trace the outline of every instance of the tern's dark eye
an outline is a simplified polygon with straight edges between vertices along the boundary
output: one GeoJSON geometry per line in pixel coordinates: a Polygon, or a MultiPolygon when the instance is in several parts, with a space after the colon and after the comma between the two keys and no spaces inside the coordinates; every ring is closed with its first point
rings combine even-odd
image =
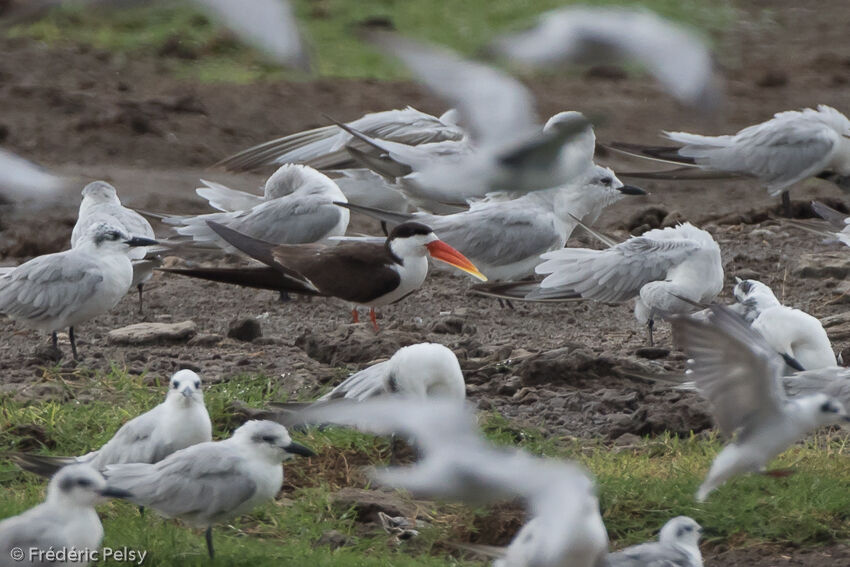
{"type": "Polygon", "coordinates": [[[266,435],[261,437],[262,441],[270,444],[274,444],[276,441],[276,437],[271,435],[266,435]]]}
{"type": "Polygon", "coordinates": [[[201,385],[200,381],[196,381],[194,384],[195,389],[199,389],[201,385]]]}
{"type": "Polygon", "coordinates": [[[92,481],[88,479],[82,478],[83,479],[78,479],[76,484],[81,487],[88,487],[92,485],[92,481]]]}
{"type": "Polygon", "coordinates": [[[820,408],[822,412],[827,413],[838,413],[839,409],[835,406],[833,405],[829,402],[825,402],[820,408]]]}
{"type": "Polygon", "coordinates": [[[613,181],[612,178],[608,177],[607,177],[600,179],[600,183],[606,186],[610,186],[611,185],[613,181]]]}
{"type": "Polygon", "coordinates": [[[171,383],[173,389],[178,389],[179,387],[179,383],[175,381],[171,383]]]}

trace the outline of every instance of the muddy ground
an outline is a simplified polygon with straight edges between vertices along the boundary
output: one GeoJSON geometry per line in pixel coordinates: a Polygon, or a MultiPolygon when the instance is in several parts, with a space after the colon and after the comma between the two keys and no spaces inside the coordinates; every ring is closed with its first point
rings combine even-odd
{"type": "MultiPolygon", "coordinates": [[[[134,372],[162,376],[184,366],[199,370],[210,383],[257,371],[278,378],[279,394],[306,398],[348,370],[358,369],[404,345],[428,340],[445,344],[457,352],[467,377],[469,396],[481,406],[556,434],[626,442],[629,434],[701,431],[711,426],[704,407],[692,394],[671,391],[640,377],[681,372],[684,356],[672,350],[666,324],[655,334],[659,348],[647,351],[645,334],[631,316],[631,305],[515,303],[513,310],[467,293],[469,278],[435,270],[419,293],[383,311],[377,336],[368,324],[351,325],[346,305],[333,300],[279,302],[276,295],[158,274],[148,287],[144,316],[136,313],[136,297],[130,294],[113,312],[76,329],[84,367],[107,370],[113,362],[134,372]],[[198,332],[192,340],[151,346],[112,346],[105,340],[109,330],[140,321],[196,322],[198,332]],[[248,343],[227,337],[229,323],[246,317],[259,319],[263,336],[248,343]]],[[[33,41],[0,39],[0,144],[68,174],[111,180],[128,206],[180,213],[206,210],[193,191],[200,176],[248,189],[261,185],[264,176],[226,174],[204,168],[244,147],[282,134],[323,124],[322,111],[346,121],[366,112],[410,105],[441,113],[443,105],[414,84],[367,81],[278,82],[246,86],[194,84],[169,77],[161,60],[121,56],[86,48],[49,48],[33,41]]],[[[850,45],[845,36],[850,9],[844,0],[825,0],[815,3],[764,0],[740,2],[739,19],[717,42],[729,94],[725,114],[708,121],[680,107],[647,78],[623,78],[611,73],[545,77],[530,82],[544,116],[563,109],[579,109],[596,120],[598,139],[656,143],[659,129],[692,129],[721,134],[767,118],[775,111],[830,103],[846,113],[850,80],[850,45]]],[[[774,201],[752,182],[741,180],[717,183],[644,183],[651,196],[625,199],[604,213],[599,226],[616,237],[679,219],[692,220],[713,233],[722,247],[728,282],[738,276],[762,279],[787,303],[820,317],[844,313],[845,251],[773,219],[774,201]],[[809,260],[804,254],[832,254],[833,271],[805,278],[798,268],[809,260]]],[[[79,199],[77,194],[47,210],[4,207],[0,211],[0,263],[13,266],[36,255],[66,248],[79,199]]],[[[4,320],[0,322],[0,390],[25,398],[63,398],[68,390],[42,378],[46,361],[34,353],[48,338],[4,320]]],[[[844,545],[813,551],[787,549],[716,551],[710,565],[848,565],[850,555],[844,545]]],[[[792,192],[805,216],[804,202],[816,197],[839,204],[844,195],[826,182],[809,182],[792,192]]],[[[850,345],[850,335],[840,324],[832,331],[837,352],[850,345]]],[[[357,218],[351,229],[378,233],[376,224],[357,218]]],[[[602,154],[599,161],[622,168],[635,166],[602,154]]],[[[571,245],[588,245],[587,236],[577,235],[571,245]]],[[[64,361],[69,381],[74,364],[64,361]]]]}

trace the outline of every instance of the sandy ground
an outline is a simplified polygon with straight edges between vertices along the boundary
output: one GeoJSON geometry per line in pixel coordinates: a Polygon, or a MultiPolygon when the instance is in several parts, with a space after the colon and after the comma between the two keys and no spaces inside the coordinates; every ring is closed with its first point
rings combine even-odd
{"type": "MultiPolygon", "coordinates": [[[[165,375],[184,365],[199,370],[211,383],[239,374],[260,372],[276,378],[280,394],[307,397],[340,375],[340,365],[354,370],[405,345],[425,341],[443,342],[457,353],[466,372],[470,396],[482,406],[557,434],[615,440],[623,434],[700,431],[712,426],[703,406],[692,394],[671,391],[634,376],[682,371],[683,355],[670,350],[669,328],[662,324],[655,338],[662,348],[646,352],[646,335],[631,316],[631,305],[576,304],[542,305],[515,303],[514,310],[466,293],[471,279],[435,270],[417,295],[383,310],[377,336],[367,324],[351,325],[346,305],[333,300],[279,302],[275,293],[251,291],[160,274],[149,285],[144,316],[137,315],[135,295],[128,295],[114,311],[76,329],[85,368],[108,369],[113,362],[134,372],[165,375]],[[105,338],[109,330],[140,321],[196,322],[199,335],[190,342],[134,347],[111,346],[105,338]],[[225,337],[231,320],[259,318],[264,336],[249,343],[225,337]]],[[[204,202],[192,193],[200,176],[249,190],[261,185],[263,175],[228,175],[205,167],[244,147],[282,134],[322,124],[322,111],[346,121],[369,111],[412,105],[425,111],[442,112],[442,104],[413,84],[321,80],[309,83],[273,83],[247,86],[190,84],[167,77],[158,60],[137,60],[89,49],[49,49],[35,42],[0,39],[0,105],[0,144],[68,174],[113,181],[126,204],[143,209],[176,212],[205,211],[204,202]]],[[[544,116],[563,109],[579,109],[596,120],[598,139],[656,143],[659,129],[694,129],[721,134],[767,118],[775,111],[827,103],[847,112],[850,53],[845,24],[850,8],[844,0],[824,0],[815,4],[760,0],[741,3],[740,18],[729,34],[717,39],[729,93],[725,114],[708,122],[675,104],[649,80],[591,76],[547,77],[530,82],[544,116]]],[[[821,317],[845,311],[839,279],[795,277],[804,254],[832,252],[839,260],[844,251],[768,217],[776,203],[751,181],[716,183],[646,183],[651,196],[625,199],[605,212],[599,226],[618,238],[643,225],[656,226],[666,219],[688,219],[713,232],[723,251],[727,281],[737,276],[757,278],[770,285],[786,303],[821,317]]],[[[0,263],[13,266],[33,256],[66,248],[79,199],[75,193],[46,211],[25,207],[0,209],[0,263]]],[[[0,322],[0,390],[25,398],[64,398],[68,390],[42,378],[45,361],[33,354],[48,338],[4,320],[0,322]]],[[[710,565],[848,565],[850,554],[844,546],[811,551],[775,549],[716,551],[710,565]]],[[[814,197],[841,200],[841,192],[827,183],[810,181],[792,193],[802,203],[814,197]]],[[[377,233],[377,224],[357,218],[351,229],[377,233]]],[[[621,169],[634,167],[613,155],[599,159],[621,169]]],[[[72,362],[63,362],[69,380],[78,380],[72,362]]],[[[579,235],[571,245],[588,245],[588,237],[579,235]]],[[[835,342],[836,351],[846,347],[847,338],[835,342]]]]}

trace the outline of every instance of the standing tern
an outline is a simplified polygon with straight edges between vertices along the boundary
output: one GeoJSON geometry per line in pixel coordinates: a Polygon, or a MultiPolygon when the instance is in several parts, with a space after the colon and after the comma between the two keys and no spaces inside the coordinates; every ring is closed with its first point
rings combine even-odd
{"type": "Polygon", "coordinates": [[[686,516],[678,516],[668,521],[662,528],[657,542],[651,542],[632,546],[608,555],[606,562],[603,567],[703,567],[703,561],[699,546],[699,541],[703,530],[699,524],[691,518],[686,516]]]}
{"type": "Polygon", "coordinates": [[[16,516],[0,520],[0,565],[10,567],[14,565],[87,565],[89,561],[53,561],[45,556],[48,551],[69,553],[75,551],[79,553],[99,550],[104,533],[102,524],[95,509],[96,505],[105,498],[128,498],[131,493],[107,484],[102,475],[88,465],[78,464],[63,468],[53,477],[48,485],[46,498],[44,502],[16,516]]]}
{"type": "MultiPolygon", "coordinates": [[[[367,144],[360,142],[334,124],[285,136],[247,149],[221,161],[216,165],[232,171],[249,171],[272,165],[280,165],[288,163],[301,163],[320,169],[344,169],[354,164],[346,146],[374,155],[374,150],[367,144]]],[[[367,135],[411,146],[448,140],[457,141],[465,137],[465,132],[455,124],[454,111],[448,111],[438,118],[408,106],[404,109],[383,111],[367,114],[347,125],[367,135]]]]}
{"type": "MultiPolygon", "coordinates": [[[[77,221],[73,229],[71,239],[71,247],[75,249],[86,242],[86,235],[91,226],[100,223],[105,223],[118,229],[130,236],[137,236],[151,239],[155,238],[154,231],[149,222],[137,212],[123,206],[118,198],[116,189],[105,181],[96,181],[86,185],[82,191],[83,198],[80,205],[77,221]]],[[[128,254],[133,265],[133,279],[130,287],[137,287],[139,298],[139,313],[142,313],[143,301],[143,285],[152,275],[155,262],[143,261],[150,250],[146,247],[134,247],[128,254]]]]}
{"type": "Polygon", "coordinates": [[[455,159],[432,161],[407,178],[408,191],[416,191],[434,201],[452,203],[498,191],[521,193],[558,186],[578,176],[590,165],[590,160],[577,165],[571,160],[562,160],[561,148],[591,127],[588,120],[574,117],[543,133],[537,119],[532,94],[519,81],[487,65],[467,60],[448,50],[407,39],[390,33],[372,32],[369,36],[373,43],[389,55],[400,58],[415,76],[438,95],[444,98],[457,108],[460,120],[469,130],[475,151],[455,159]]]}
{"type": "Polygon", "coordinates": [[[710,53],[705,41],[694,32],[646,10],[611,7],[601,8],[581,6],[557,9],[540,15],[536,26],[531,29],[499,38],[490,48],[491,52],[504,56],[515,62],[540,66],[550,66],[564,62],[603,64],[635,61],[642,65],[674,96],[687,104],[709,110],[716,106],[720,98],[720,93],[715,84],[710,53]]]}
{"type": "MultiPolygon", "coordinates": [[[[256,204],[232,211],[189,216],[162,217],[163,222],[177,227],[176,231],[183,236],[188,236],[197,242],[214,244],[234,253],[235,248],[210,228],[208,222],[214,222],[254,238],[277,244],[299,244],[317,242],[331,237],[344,235],[349,221],[349,212],[333,205],[334,201],[347,201],[345,196],[333,180],[310,167],[289,163],[280,167],[265,183],[265,196],[256,204]]],[[[233,205],[248,205],[251,197],[260,198],[246,193],[240,198],[237,191],[215,184],[207,184],[207,188],[200,188],[197,193],[206,198],[218,208],[228,208],[233,205]]]]}
{"type": "Polygon", "coordinates": [[[130,237],[118,229],[102,222],[90,227],[80,245],[67,251],[37,257],[21,265],[0,279],[0,312],[30,327],[52,333],[53,345],[57,346],[57,330],[69,327],[69,337],[74,358],[78,358],[74,331],[74,327],[111,310],[129,290],[133,277],[133,268],[128,254],[133,247],[157,245],[157,241],[137,236],[130,237]]]}
{"type": "MultiPolygon", "coordinates": [[[[162,271],[250,287],[318,296],[336,297],[357,305],[370,306],[370,319],[377,332],[375,308],[397,302],[417,290],[423,283],[428,271],[427,255],[445,262],[486,282],[486,279],[469,260],[452,247],[439,240],[430,227],[414,222],[403,223],[394,228],[384,242],[342,242],[335,246],[318,244],[278,245],[255,239],[210,221],[209,226],[228,243],[266,266],[243,268],[201,268],[167,269],[162,271]]],[[[359,321],[355,307],[352,312],[354,322],[359,321]]]]}
{"type": "MultiPolygon", "coordinates": [[[[771,196],[782,195],[786,216],[790,216],[790,187],[812,176],[832,181],[845,190],[850,190],[850,121],[844,114],[829,106],[819,105],[817,110],[807,108],[800,111],[787,111],[778,113],[768,121],[747,127],[732,135],[706,136],[682,132],[665,132],[665,136],[682,145],[671,147],[648,147],[616,143],[612,147],[633,155],[726,174],[741,175],[756,178],[768,191],[771,196]]],[[[669,171],[633,175],[637,177],[688,179],[688,172],[680,168],[669,171]]]]}
{"type": "Polygon", "coordinates": [[[689,356],[689,373],[700,393],[710,401],[717,426],[727,436],[737,435],[716,457],[706,478],[695,495],[701,503],[715,489],[736,475],[764,470],[769,461],[815,429],[827,425],[850,421],[844,405],[838,400],[822,392],[790,399],[784,393],[782,379],[785,363],[772,347],[738,315],[723,306],[713,305],[707,322],[679,316],[673,320],[674,337],[689,356]]]}
{"type": "Polygon", "coordinates": [[[166,399],[151,410],[136,417],[124,424],[109,441],[99,449],[79,457],[61,457],[26,454],[8,454],[12,461],[25,470],[44,476],[52,476],[61,467],[74,463],[84,463],[99,471],[112,464],[135,463],[156,463],[175,452],[190,446],[212,440],[211,422],[204,401],[200,377],[192,370],[184,369],[174,374],[171,378],[166,399]]]}
{"type": "Polygon", "coordinates": [[[412,220],[431,226],[442,239],[470,259],[490,281],[515,280],[532,274],[543,253],[562,249],[576,226],[574,218],[582,219],[586,224],[592,224],[606,207],[627,195],[646,195],[645,191],[636,187],[624,185],[610,169],[594,165],[587,173],[573,183],[562,187],[532,192],[512,200],[490,200],[473,202],[469,210],[449,215],[434,215],[426,213],[396,213],[347,204],[346,207],[390,223],[397,223],[412,220]]]}
{"type": "Polygon", "coordinates": [[[737,300],[745,309],[744,317],[775,351],[798,362],[803,370],[813,370],[835,366],[836,360],[828,335],[818,319],[800,310],[782,305],[768,286],[756,280],[739,280],[732,292],[737,300]]]}
{"type": "MultiPolygon", "coordinates": [[[[474,292],[484,295],[513,299],[554,302],[591,299],[603,302],[621,302],[636,298],[634,313],[639,323],[647,325],[649,344],[653,344],[653,329],[656,318],[696,311],[701,303],[708,303],[722,291],[724,276],[719,246],[709,233],[688,223],[673,227],[651,230],[638,237],[632,237],[620,243],[607,240],[609,248],[601,250],[581,248],[566,248],[542,255],[543,261],[534,271],[547,276],[539,283],[523,282],[475,286],[474,292]]],[[[592,234],[604,238],[585,225],[581,225],[592,234]]]]}
{"type": "Polygon", "coordinates": [[[607,553],[608,538],[600,513],[594,483],[587,472],[575,463],[537,458],[524,452],[497,448],[484,439],[477,427],[474,416],[465,405],[455,400],[407,400],[388,398],[356,403],[343,402],[310,407],[302,413],[305,422],[346,424],[378,434],[397,434],[409,437],[420,452],[421,460],[412,466],[383,468],[373,471],[372,476],[380,484],[409,491],[418,497],[456,499],[477,504],[519,497],[525,501],[529,518],[494,565],[501,567],[597,567],[603,564],[607,553]]]}
{"type": "Polygon", "coordinates": [[[310,457],[316,455],[312,450],[292,441],[285,427],[275,422],[251,420],[242,425],[226,440],[197,444],[174,453],[155,464],[132,463],[107,466],[104,474],[111,486],[126,490],[133,494],[126,499],[140,506],[148,507],[167,518],[179,518],[191,526],[205,528],[208,553],[213,558],[212,526],[248,512],[260,505],[275,498],[283,483],[282,463],[296,455],[310,457]]]}

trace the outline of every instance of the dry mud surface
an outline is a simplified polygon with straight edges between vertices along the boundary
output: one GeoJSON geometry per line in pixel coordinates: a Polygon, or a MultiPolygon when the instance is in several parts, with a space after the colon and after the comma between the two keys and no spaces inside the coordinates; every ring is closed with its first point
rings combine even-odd
{"type": "MultiPolygon", "coordinates": [[[[77,328],[83,367],[105,370],[113,364],[161,377],[183,366],[198,369],[210,383],[248,372],[269,375],[280,394],[308,398],[323,385],[411,343],[431,341],[447,344],[461,359],[472,400],[520,422],[541,427],[552,434],[617,441],[636,435],[699,432],[712,426],[703,404],[692,394],[672,391],[641,376],[681,372],[684,357],[671,348],[669,330],[663,323],[656,334],[657,349],[647,351],[645,334],[632,317],[631,306],[584,303],[558,305],[514,303],[513,310],[466,292],[471,280],[454,273],[434,271],[418,294],[382,311],[378,335],[366,324],[350,324],[347,306],[334,300],[279,301],[277,295],[159,274],[150,282],[144,315],[136,314],[136,297],[129,294],[113,312],[77,328]],[[197,329],[193,339],[158,345],[117,346],[107,343],[108,331],[139,321],[178,322],[193,320],[197,329]],[[230,322],[247,318],[259,319],[263,336],[248,343],[226,337],[230,322]]],[[[365,112],[409,105],[439,113],[443,105],[413,84],[323,80],[314,82],[203,86],[169,78],[157,60],[140,60],[87,49],[50,49],[31,41],[0,39],[0,108],[0,144],[67,173],[112,180],[128,206],[180,213],[206,210],[193,191],[200,176],[248,189],[259,186],[263,176],[226,174],[203,169],[228,154],[277,135],[322,124],[322,111],[347,121],[365,112]]],[[[775,111],[827,103],[847,112],[850,54],[845,25],[835,25],[834,14],[850,15],[846,0],[825,0],[815,3],[744,1],[733,33],[718,40],[721,48],[736,55],[723,59],[730,93],[725,115],[708,123],[680,108],[647,79],[616,80],[608,76],[547,77],[531,83],[544,116],[566,108],[581,110],[598,120],[598,139],[654,143],[660,129],[696,129],[721,134],[765,119],[775,111]]],[[[599,226],[616,237],[677,220],[689,219],[711,231],[722,247],[728,282],[736,276],[762,279],[784,302],[821,318],[846,312],[844,279],[850,269],[849,252],[774,220],[775,203],[751,181],[716,183],[647,183],[648,197],[625,199],[604,213],[599,226]],[[826,273],[800,272],[802,265],[823,263],[826,254],[834,267],[826,273]]],[[[79,198],[75,195],[47,210],[0,208],[0,264],[15,265],[36,255],[66,248],[79,198]]],[[[43,378],[46,361],[35,352],[48,338],[3,319],[0,323],[0,390],[24,398],[62,399],[74,390],[43,378]]],[[[850,553],[845,545],[813,550],[769,549],[717,551],[707,565],[848,566],[850,553]]],[[[813,181],[794,190],[800,215],[806,215],[805,202],[816,197],[840,204],[842,194],[829,184],[813,181]]],[[[830,330],[837,350],[850,346],[850,331],[840,323],[830,330]]],[[[377,232],[378,225],[356,218],[351,230],[377,232]]],[[[633,165],[603,154],[601,162],[629,168],[633,165]]],[[[67,381],[83,380],[66,359],[67,381]]],[[[586,236],[579,234],[570,245],[590,245],[586,236]]]]}

